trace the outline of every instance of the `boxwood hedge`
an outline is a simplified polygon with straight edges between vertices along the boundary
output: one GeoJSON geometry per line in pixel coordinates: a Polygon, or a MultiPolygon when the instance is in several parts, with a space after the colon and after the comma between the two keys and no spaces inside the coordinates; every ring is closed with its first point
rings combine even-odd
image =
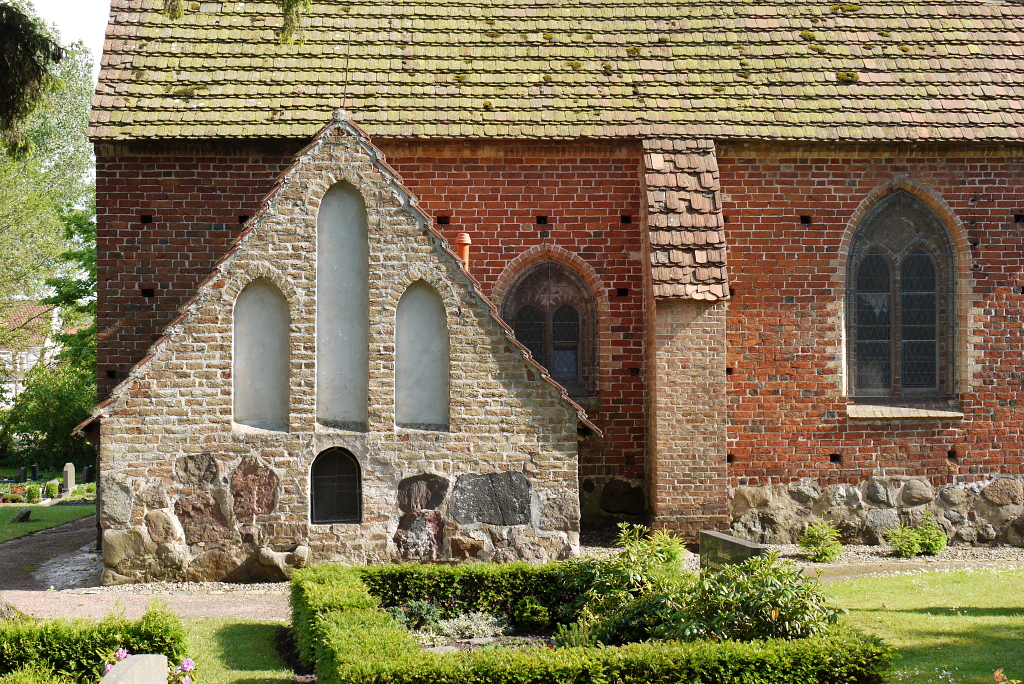
{"type": "Polygon", "coordinates": [[[483,649],[465,653],[439,654],[421,650],[408,632],[381,609],[380,591],[393,604],[421,598],[440,604],[449,613],[475,608],[505,610],[512,601],[529,594],[543,601],[564,600],[574,592],[559,566],[480,565],[452,566],[413,565],[361,568],[322,566],[296,572],[292,581],[293,625],[301,659],[315,666],[318,681],[324,684],[516,684],[718,683],[723,681],[752,684],[877,684],[890,664],[892,651],[873,638],[842,627],[817,637],[787,641],[735,642],[652,642],[600,648],[483,649]]]}

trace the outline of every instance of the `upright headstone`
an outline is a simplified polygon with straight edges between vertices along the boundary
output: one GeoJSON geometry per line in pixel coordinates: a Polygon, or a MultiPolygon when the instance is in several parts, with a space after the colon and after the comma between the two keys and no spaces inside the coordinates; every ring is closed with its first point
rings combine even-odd
{"type": "Polygon", "coordinates": [[[699,550],[701,568],[721,569],[727,565],[738,565],[750,558],[756,556],[764,555],[769,550],[765,546],[726,534],[714,531],[702,531],[700,535],[699,550]]]}
{"type": "Polygon", "coordinates": [[[115,664],[113,668],[102,677],[100,684],[166,684],[168,675],[168,664],[167,657],[163,655],[132,655],[115,664]]]}
{"type": "Polygon", "coordinates": [[[23,467],[19,469],[17,476],[17,483],[26,483],[26,467],[23,467]]]}
{"type": "Polygon", "coordinates": [[[38,464],[32,464],[32,480],[37,482],[40,478],[40,470],[38,464]]]}
{"type": "Polygon", "coordinates": [[[82,477],[83,483],[89,483],[93,481],[93,474],[94,466],[90,465],[86,465],[83,469],[82,477]]]}
{"type": "Polygon", "coordinates": [[[75,491],[76,485],[76,475],[75,466],[70,462],[65,464],[63,471],[63,492],[69,494],[75,491]]]}

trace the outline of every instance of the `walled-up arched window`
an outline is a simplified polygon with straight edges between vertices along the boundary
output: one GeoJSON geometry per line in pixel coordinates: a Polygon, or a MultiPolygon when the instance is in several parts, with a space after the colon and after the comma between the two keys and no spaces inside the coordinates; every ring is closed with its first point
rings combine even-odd
{"type": "Polygon", "coordinates": [[[449,340],[446,314],[442,300],[432,286],[422,280],[410,285],[399,301],[396,313],[395,372],[395,421],[398,426],[422,429],[447,429],[449,420],[449,340]]]}
{"type": "Polygon", "coordinates": [[[580,276],[560,263],[549,259],[533,266],[519,276],[509,289],[502,302],[502,315],[512,326],[518,341],[529,349],[534,359],[549,369],[550,376],[564,386],[574,398],[580,399],[596,393],[596,335],[597,313],[593,294],[580,276]]]}
{"type": "Polygon", "coordinates": [[[357,459],[347,450],[337,447],[333,447],[320,453],[313,462],[310,473],[311,485],[311,522],[315,524],[348,523],[360,523],[362,514],[361,481],[361,470],[357,459]]]}
{"type": "Polygon", "coordinates": [[[369,360],[368,355],[368,317],[369,313],[367,216],[363,197],[353,185],[342,182],[331,187],[323,198],[317,217],[317,387],[316,391],[317,419],[324,424],[350,429],[365,430],[368,413],[369,360]]]}
{"type": "Polygon", "coordinates": [[[233,414],[235,422],[263,429],[283,431],[288,430],[289,374],[289,329],[290,319],[288,302],[276,285],[265,279],[257,279],[246,286],[236,299],[233,316],[233,414]]]}
{"type": "Polygon", "coordinates": [[[852,393],[858,396],[892,396],[948,395],[954,393],[953,368],[955,325],[955,275],[952,245],[946,226],[929,207],[908,193],[900,191],[886,198],[867,214],[858,228],[851,244],[848,269],[848,371],[852,393]]]}

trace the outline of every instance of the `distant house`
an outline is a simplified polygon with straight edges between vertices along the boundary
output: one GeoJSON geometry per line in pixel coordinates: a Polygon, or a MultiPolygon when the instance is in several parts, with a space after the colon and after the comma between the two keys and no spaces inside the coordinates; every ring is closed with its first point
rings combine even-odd
{"type": "Polygon", "coordinates": [[[2,392],[0,396],[0,409],[10,408],[14,398],[24,389],[24,379],[27,372],[42,360],[52,358],[59,350],[59,345],[53,338],[59,327],[59,311],[54,307],[27,300],[15,304],[5,316],[1,325],[5,333],[0,346],[0,378],[2,382],[2,392]]]}

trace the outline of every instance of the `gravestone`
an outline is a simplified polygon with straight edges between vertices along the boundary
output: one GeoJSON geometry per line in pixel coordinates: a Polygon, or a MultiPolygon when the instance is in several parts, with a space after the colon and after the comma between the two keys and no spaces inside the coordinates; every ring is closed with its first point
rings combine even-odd
{"type": "Polygon", "coordinates": [[[12,518],[11,522],[14,523],[26,522],[30,521],[31,509],[27,508],[23,508],[12,518]]]}
{"type": "Polygon", "coordinates": [[[752,557],[763,555],[769,550],[765,546],[743,539],[719,532],[701,530],[699,545],[700,567],[719,570],[728,565],[738,565],[752,557]]]}
{"type": "Polygon", "coordinates": [[[16,480],[20,484],[26,482],[26,466],[19,469],[16,480]]]}
{"type": "Polygon", "coordinates": [[[163,655],[132,655],[115,664],[113,668],[102,678],[100,684],[166,684],[168,676],[168,664],[167,657],[163,655]]]}
{"type": "Polygon", "coordinates": [[[76,485],[76,475],[75,466],[70,462],[65,464],[63,471],[63,493],[69,494],[75,491],[76,485]]]}
{"type": "Polygon", "coordinates": [[[40,470],[38,464],[32,464],[32,480],[37,482],[40,478],[40,470]]]}
{"type": "Polygon", "coordinates": [[[94,481],[94,472],[95,468],[91,465],[86,465],[83,469],[82,477],[83,483],[90,483],[94,481]]]}

